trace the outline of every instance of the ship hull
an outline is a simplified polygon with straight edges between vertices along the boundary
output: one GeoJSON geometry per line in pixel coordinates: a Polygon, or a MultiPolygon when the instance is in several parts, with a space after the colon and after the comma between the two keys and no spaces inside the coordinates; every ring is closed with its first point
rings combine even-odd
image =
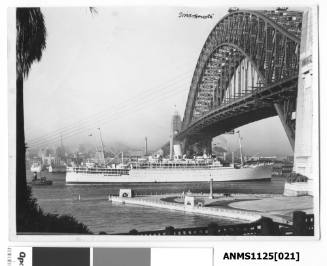
{"type": "Polygon", "coordinates": [[[237,169],[228,167],[224,167],[213,169],[173,169],[175,168],[167,169],[154,168],[142,169],[131,169],[128,175],[120,175],[116,176],[112,175],[106,175],[102,173],[78,173],[71,171],[66,172],[66,183],[70,184],[87,183],[171,183],[204,182],[208,182],[211,178],[215,182],[237,181],[260,180],[271,179],[272,168],[268,166],[258,166],[254,168],[245,168],[237,169]]]}

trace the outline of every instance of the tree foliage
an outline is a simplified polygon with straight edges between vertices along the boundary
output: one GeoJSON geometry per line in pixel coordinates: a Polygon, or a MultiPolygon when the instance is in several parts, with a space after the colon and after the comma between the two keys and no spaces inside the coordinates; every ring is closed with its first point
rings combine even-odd
{"type": "Polygon", "coordinates": [[[16,29],[17,33],[16,46],[16,67],[17,75],[25,77],[28,75],[32,64],[35,60],[39,61],[42,56],[42,52],[46,46],[46,28],[43,15],[40,8],[16,8],[16,29]]]}
{"type": "Polygon", "coordinates": [[[81,234],[91,234],[91,231],[87,227],[87,226],[77,221],[74,217],[66,215],[60,215],[45,213],[39,206],[36,199],[32,197],[30,187],[27,187],[25,206],[24,210],[17,214],[19,223],[17,223],[17,233],[58,233],[81,234]]]}
{"type": "Polygon", "coordinates": [[[42,53],[46,46],[46,28],[43,15],[40,8],[17,8],[16,11],[16,94],[16,229],[17,233],[70,233],[87,234],[91,233],[85,225],[77,221],[74,217],[65,215],[59,216],[54,214],[44,213],[37,203],[36,199],[31,196],[31,189],[26,185],[25,145],[24,122],[24,106],[23,101],[24,97],[23,88],[23,79],[27,77],[34,61],[41,61],[42,53]]]}

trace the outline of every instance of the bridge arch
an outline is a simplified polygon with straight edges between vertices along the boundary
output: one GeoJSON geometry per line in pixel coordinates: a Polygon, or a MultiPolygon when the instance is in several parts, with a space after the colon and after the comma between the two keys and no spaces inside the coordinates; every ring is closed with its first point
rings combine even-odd
{"type": "Polygon", "coordinates": [[[200,118],[214,108],[222,104],[224,99],[226,98],[227,91],[231,83],[241,66],[242,62],[246,61],[247,63],[246,72],[248,68],[254,71],[259,78],[256,81],[256,85],[252,84],[252,89],[255,87],[262,87],[265,82],[264,74],[260,72],[252,58],[247,55],[243,49],[234,44],[226,43],[222,43],[215,48],[209,56],[203,69],[201,82],[199,83],[196,97],[193,104],[192,122],[200,118]],[[208,71],[211,72],[208,76],[208,71]]]}
{"type": "Polygon", "coordinates": [[[260,77],[260,82],[255,86],[263,88],[269,88],[282,82],[297,78],[298,72],[299,51],[302,17],[302,13],[295,11],[278,10],[266,11],[259,11],[239,10],[228,14],[221,19],[215,26],[210,33],[202,49],[195,68],[190,88],[183,119],[182,131],[186,134],[187,129],[191,127],[197,123],[213,110],[221,108],[223,95],[226,90],[231,79],[243,60],[247,60],[260,77]]]}

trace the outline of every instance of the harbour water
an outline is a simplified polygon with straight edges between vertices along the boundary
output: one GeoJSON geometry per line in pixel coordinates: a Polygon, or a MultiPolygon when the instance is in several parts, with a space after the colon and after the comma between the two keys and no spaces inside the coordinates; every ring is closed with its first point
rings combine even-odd
{"type": "MultiPolygon", "coordinates": [[[[108,202],[108,195],[117,195],[120,188],[131,188],[138,194],[152,194],[175,193],[188,192],[186,191],[209,193],[209,183],[179,183],[133,184],[132,186],[127,184],[75,185],[66,185],[65,180],[65,174],[59,174],[44,172],[40,174],[53,182],[53,186],[33,186],[32,191],[40,206],[44,211],[61,215],[66,214],[74,216],[77,220],[87,225],[92,232],[97,233],[103,231],[109,234],[122,233],[135,229],[141,231],[150,230],[163,229],[167,226],[182,227],[187,227],[206,226],[211,222],[216,222],[219,224],[228,224],[238,222],[215,217],[202,216],[179,212],[132,205],[122,205],[108,202]]],[[[285,180],[284,178],[273,178],[272,180],[239,182],[214,182],[213,189],[215,193],[235,193],[282,194],[285,180]]],[[[28,181],[31,180],[32,172],[27,173],[28,181]]]]}

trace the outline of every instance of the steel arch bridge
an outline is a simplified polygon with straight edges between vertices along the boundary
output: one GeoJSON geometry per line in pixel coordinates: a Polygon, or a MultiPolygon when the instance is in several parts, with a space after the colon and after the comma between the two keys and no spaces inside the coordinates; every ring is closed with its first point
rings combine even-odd
{"type": "Polygon", "coordinates": [[[237,10],[231,11],[218,22],[209,35],[205,42],[197,62],[190,87],[181,130],[174,138],[182,142],[184,147],[196,142],[208,143],[214,137],[238,127],[265,118],[278,115],[280,118],[291,145],[294,149],[295,131],[295,125],[294,112],[296,108],[297,85],[299,65],[300,41],[302,21],[302,12],[279,9],[275,10],[237,10]]]}

